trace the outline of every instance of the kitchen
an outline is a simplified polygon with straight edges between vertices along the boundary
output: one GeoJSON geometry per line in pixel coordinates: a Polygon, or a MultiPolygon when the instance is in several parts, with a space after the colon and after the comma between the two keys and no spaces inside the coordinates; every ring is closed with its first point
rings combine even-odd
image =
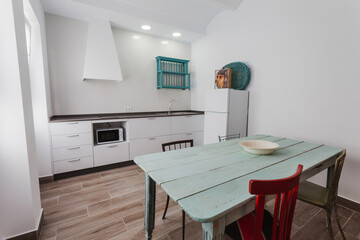
{"type": "MultiPolygon", "coordinates": [[[[251,82],[247,89],[250,93],[248,134],[252,135],[260,133],[282,136],[346,148],[348,153],[340,182],[339,195],[356,203],[360,203],[359,188],[352,182],[357,181],[359,168],[357,140],[359,115],[353,105],[359,100],[357,92],[358,81],[352,79],[360,74],[356,62],[358,58],[357,45],[359,34],[356,29],[358,3],[347,1],[343,4],[323,1],[298,3],[286,1],[267,2],[257,1],[236,1],[206,24],[206,34],[192,43],[175,40],[169,35],[166,45],[161,44],[161,37],[151,35],[141,30],[133,31],[115,27],[113,30],[123,81],[83,80],[84,59],[86,48],[87,22],[54,13],[43,13],[40,1],[30,1],[36,15],[40,16],[41,39],[46,40],[45,50],[40,59],[44,59],[44,69],[38,77],[45,79],[47,91],[40,90],[45,100],[46,118],[56,115],[76,114],[119,113],[129,109],[133,112],[168,111],[168,103],[174,98],[173,110],[205,111],[205,92],[213,89],[214,71],[231,62],[244,61],[252,70],[251,82]],[[165,56],[191,60],[191,90],[156,89],[156,56],[165,56]],[[142,39],[132,39],[136,33],[142,39]],[[228,26],[235,21],[237,26],[228,26]]],[[[37,177],[52,176],[50,145],[34,145],[34,138],[40,128],[50,136],[48,125],[35,125],[35,131],[30,129],[37,116],[30,113],[33,90],[32,85],[30,94],[29,77],[25,70],[26,50],[22,47],[25,43],[25,33],[21,33],[20,2],[1,7],[2,29],[10,34],[2,35],[2,47],[1,109],[4,114],[1,126],[2,135],[1,144],[1,194],[9,196],[1,201],[2,219],[1,238],[8,238],[34,229],[40,212],[40,200],[36,193],[37,177]],[[2,138],[10,134],[8,129],[17,129],[12,140],[2,138]],[[44,156],[36,158],[34,148],[41,148],[44,156]],[[17,217],[21,212],[24,216],[20,221],[17,217]],[[18,79],[9,82],[5,79],[18,79]]],[[[322,182],[326,174],[316,176],[315,181],[322,182]]],[[[188,34],[183,31],[183,39],[188,34]]]]}

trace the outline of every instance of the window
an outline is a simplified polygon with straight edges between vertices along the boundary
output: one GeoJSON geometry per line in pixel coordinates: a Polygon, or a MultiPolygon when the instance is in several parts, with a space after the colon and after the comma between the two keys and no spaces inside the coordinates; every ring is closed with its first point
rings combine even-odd
{"type": "Polygon", "coordinates": [[[30,23],[26,17],[25,18],[25,28],[26,38],[27,50],[27,54],[28,60],[29,62],[31,51],[31,27],[30,23]]]}

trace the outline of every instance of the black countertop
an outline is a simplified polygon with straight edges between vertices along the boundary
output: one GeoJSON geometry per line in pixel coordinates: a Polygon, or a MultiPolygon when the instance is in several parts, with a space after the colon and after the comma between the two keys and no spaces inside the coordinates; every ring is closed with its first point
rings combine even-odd
{"type": "Polygon", "coordinates": [[[112,119],[121,119],[136,118],[159,117],[179,116],[196,115],[202,115],[205,113],[202,111],[182,110],[184,111],[171,111],[170,115],[167,111],[153,112],[140,112],[118,113],[95,114],[64,115],[55,115],[51,117],[49,121],[52,122],[78,121],[80,121],[101,120],[112,119]]]}

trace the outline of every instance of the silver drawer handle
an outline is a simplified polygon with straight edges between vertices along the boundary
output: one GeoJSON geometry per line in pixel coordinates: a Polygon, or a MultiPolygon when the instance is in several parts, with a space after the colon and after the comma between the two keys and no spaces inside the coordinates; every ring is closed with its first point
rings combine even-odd
{"type": "Polygon", "coordinates": [[[149,138],[149,140],[156,140],[156,138],[149,138]]]}
{"type": "Polygon", "coordinates": [[[110,146],[107,147],[110,148],[118,147],[118,145],[112,145],[110,146]]]}
{"type": "Polygon", "coordinates": [[[68,162],[76,162],[81,160],[79,157],[78,159],[68,160],[68,162]]]}
{"type": "Polygon", "coordinates": [[[79,134],[75,134],[77,135],[70,135],[66,137],[79,137],[79,134]]]}
{"type": "Polygon", "coordinates": [[[192,135],[192,133],[188,133],[185,135],[192,135]]]}
{"type": "Polygon", "coordinates": [[[78,122],[70,122],[67,124],[78,124],[78,122]]]}
{"type": "Polygon", "coordinates": [[[151,118],[148,118],[148,120],[155,120],[157,118],[153,117],[149,117],[151,118]]]}
{"type": "Polygon", "coordinates": [[[66,149],[68,150],[76,150],[81,148],[79,147],[75,147],[71,148],[66,149]]]}

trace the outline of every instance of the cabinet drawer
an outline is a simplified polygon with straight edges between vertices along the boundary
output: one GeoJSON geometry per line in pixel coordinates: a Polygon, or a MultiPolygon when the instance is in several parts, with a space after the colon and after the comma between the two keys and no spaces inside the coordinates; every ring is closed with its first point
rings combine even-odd
{"type": "Polygon", "coordinates": [[[76,146],[72,147],[62,148],[53,149],[53,161],[57,161],[66,159],[77,158],[81,157],[92,156],[93,154],[93,146],[91,145],[85,145],[81,146],[76,146]]]}
{"type": "Polygon", "coordinates": [[[134,160],[133,159],[138,156],[149,154],[153,153],[162,152],[162,143],[170,142],[171,140],[171,135],[168,136],[154,137],[140,139],[132,140],[130,143],[130,159],[134,160]]]}
{"type": "Polygon", "coordinates": [[[68,122],[56,123],[52,123],[50,124],[51,128],[51,134],[54,135],[70,134],[79,133],[88,133],[92,132],[92,127],[91,122],[87,121],[78,121],[80,122],[74,121],[76,122],[68,122]]]}
{"type": "Polygon", "coordinates": [[[130,160],[129,155],[129,144],[128,142],[125,142],[116,144],[99,145],[94,147],[94,166],[100,166],[115,163],[126,161],[130,160]]]}
{"type": "Polygon", "coordinates": [[[86,157],[70,159],[66,160],[53,162],[54,164],[54,172],[55,174],[72,171],[93,167],[93,157],[91,156],[87,157],[86,157]]]}
{"type": "Polygon", "coordinates": [[[181,116],[173,117],[172,120],[172,134],[178,134],[183,133],[194,132],[203,131],[204,127],[204,116],[202,115],[190,115],[186,116],[181,116]]]}
{"type": "Polygon", "coordinates": [[[159,136],[170,135],[171,133],[171,117],[161,117],[157,118],[146,118],[130,119],[129,122],[129,133],[130,139],[135,139],[149,137],[159,136]]]}
{"type": "Polygon", "coordinates": [[[204,132],[194,132],[190,133],[180,134],[172,135],[172,141],[177,141],[184,140],[193,139],[194,146],[196,146],[203,145],[204,137],[204,132]]]}
{"type": "Polygon", "coordinates": [[[52,136],[52,148],[61,148],[77,146],[82,145],[92,145],[92,133],[80,133],[76,134],[58,135],[52,136]]]}

